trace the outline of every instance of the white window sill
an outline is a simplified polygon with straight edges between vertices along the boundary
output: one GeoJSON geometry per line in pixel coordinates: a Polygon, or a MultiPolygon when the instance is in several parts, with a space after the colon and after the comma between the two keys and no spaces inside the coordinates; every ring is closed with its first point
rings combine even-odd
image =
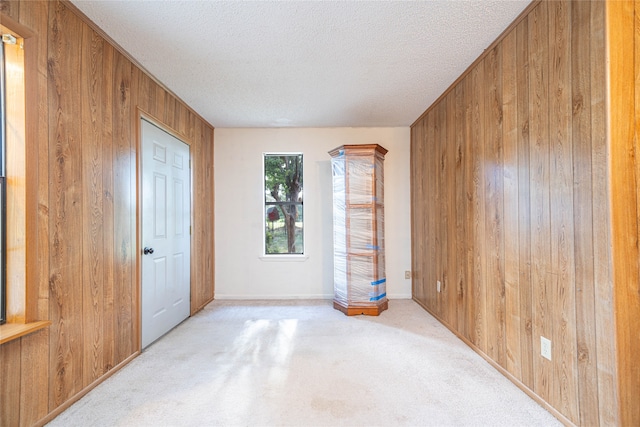
{"type": "Polygon", "coordinates": [[[305,262],[309,258],[308,255],[263,255],[259,256],[260,261],[273,262],[305,262]]]}

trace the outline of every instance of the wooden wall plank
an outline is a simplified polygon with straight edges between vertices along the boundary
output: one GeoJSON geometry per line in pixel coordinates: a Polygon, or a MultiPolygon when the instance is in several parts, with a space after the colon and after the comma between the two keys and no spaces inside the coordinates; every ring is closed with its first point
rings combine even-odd
{"type": "Polygon", "coordinates": [[[45,2],[23,2],[21,6],[20,20],[22,24],[33,30],[36,35],[32,35],[25,40],[25,60],[28,65],[25,71],[26,79],[26,99],[25,112],[27,117],[26,138],[27,151],[26,166],[32,179],[27,181],[27,240],[31,243],[27,248],[27,297],[28,303],[27,322],[48,319],[49,293],[48,279],[49,273],[49,229],[48,206],[49,168],[48,119],[46,104],[47,84],[47,58],[48,8],[45,2]]]}
{"type": "MultiPolygon", "coordinates": [[[[424,282],[426,297],[426,305],[435,311],[436,306],[436,282],[438,279],[436,267],[437,233],[436,223],[437,219],[437,212],[429,211],[424,213],[426,224],[425,230],[427,237],[426,247],[423,255],[426,262],[424,269],[424,282]]],[[[424,126],[424,133],[425,137],[424,144],[425,155],[423,161],[426,167],[431,172],[424,175],[424,182],[423,205],[435,199],[436,193],[436,183],[438,159],[437,145],[435,137],[435,113],[428,116],[424,126]]]]}
{"type": "Polygon", "coordinates": [[[21,394],[20,389],[21,383],[20,379],[21,365],[21,340],[16,340],[0,345],[0,359],[2,363],[0,367],[0,425],[5,426],[17,426],[20,422],[20,398],[21,394]]]}
{"type": "Polygon", "coordinates": [[[465,201],[464,205],[465,219],[465,237],[462,243],[465,256],[464,260],[465,264],[466,284],[464,296],[465,300],[464,304],[465,308],[465,337],[473,343],[475,338],[475,270],[474,266],[475,254],[474,244],[475,238],[473,223],[473,216],[475,200],[474,185],[474,166],[475,162],[473,141],[474,99],[472,75],[466,75],[462,82],[464,101],[464,138],[465,142],[464,151],[464,185],[465,201]]]}
{"type": "Polygon", "coordinates": [[[571,86],[572,126],[571,135],[573,154],[573,203],[575,274],[577,370],[577,388],[580,425],[597,425],[599,421],[596,346],[595,313],[595,295],[593,241],[592,186],[591,126],[590,55],[590,23],[591,5],[587,2],[571,3],[571,86]]]}
{"type": "Polygon", "coordinates": [[[501,366],[506,367],[505,354],[505,306],[503,213],[504,209],[503,196],[503,145],[502,78],[502,45],[500,44],[491,50],[484,59],[484,73],[486,93],[484,98],[485,104],[485,120],[482,125],[485,132],[484,139],[484,155],[482,167],[484,176],[484,187],[485,219],[486,266],[484,280],[486,284],[487,300],[487,321],[488,327],[492,332],[487,335],[487,354],[501,366]]]}
{"type": "MultiPolygon", "coordinates": [[[[423,179],[411,181],[411,204],[421,207],[411,212],[412,224],[412,236],[420,236],[416,239],[412,239],[412,294],[413,298],[426,305],[423,281],[423,254],[425,238],[424,229],[424,216],[422,207],[423,179]]],[[[424,126],[420,126],[411,128],[410,165],[411,176],[418,176],[418,171],[422,171],[424,168],[422,164],[423,158],[424,137],[423,132],[424,126]]],[[[426,174],[419,175],[424,178],[426,174]]]]}
{"type": "MultiPolygon", "coordinates": [[[[202,171],[204,170],[203,159],[204,161],[202,141],[204,136],[200,127],[197,133],[196,139],[197,143],[193,146],[190,154],[192,159],[192,172],[194,183],[193,204],[201,204],[206,197],[204,185],[204,177],[202,171]]],[[[191,277],[191,314],[195,313],[199,308],[202,297],[202,292],[197,286],[204,278],[204,261],[201,257],[197,262],[192,262],[191,277]]],[[[192,252],[196,251],[203,239],[204,233],[203,227],[205,226],[204,215],[196,209],[193,213],[192,252]]]]}
{"type": "Polygon", "coordinates": [[[640,392],[640,367],[637,362],[637,355],[640,350],[640,266],[638,214],[638,193],[639,179],[636,175],[636,141],[639,136],[638,115],[635,103],[640,109],[640,95],[636,94],[640,78],[640,60],[634,57],[640,48],[634,45],[640,42],[640,21],[635,17],[636,5],[634,1],[607,2],[609,57],[610,91],[609,95],[610,109],[610,127],[609,132],[612,238],[615,316],[618,377],[618,395],[620,403],[620,424],[625,425],[640,425],[640,407],[637,403],[640,392]]]}
{"type": "Polygon", "coordinates": [[[102,226],[104,235],[103,242],[104,257],[103,264],[103,311],[102,352],[103,356],[102,365],[103,372],[107,372],[115,366],[116,322],[117,322],[114,290],[115,282],[115,239],[114,218],[115,214],[114,207],[114,179],[113,158],[114,154],[113,143],[114,70],[114,48],[106,43],[103,47],[103,55],[102,60],[103,68],[102,72],[103,76],[102,99],[104,107],[102,111],[102,156],[103,162],[102,169],[103,187],[104,195],[102,199],[103,222],[102,226]]]}
{"type": "Polygon", "coordinates": [[[503,203],[504,225],[504,278],[505,296],[504,300],[505,316],[504,326],[505,330],[505,368],[518,379],[522,379],[521,368],[521,338],[520,297],[519,276],[520,272],[519,255],[519,233],[518,222],[519,218],[518,195],[519,183],[518,178],[518,108],[516,100],[518,94],[516,66],[517,53],[516,46],[516,32],[514,31],[504,38],[502,62],[503,92],[502,107],[503,121],[502,125],[503,135],[503,165],[504,199],[503,203]]]}
{"type": "MultiPolygon", "coordinates": [[[[20,383],[20,404],[12,409],[16,411],[20,410],[20,426],[32,426],[49,413],[48,402],[48,390],[46,386],[46,380],[49,375],[49,360],[48,345],[50,337],[50,333],[48,329],[44,329],[35,333],[21,338],[21,359],[20,366],[25,368],[19,370],[21,380],[20,383]],[[22,403],[22,402],[29,402],[28,406],[22,403]]],[[[0,425],[11,425],[0,422],[0,425]]]]}
{"type": "Polygon", "coordinates": [[[19,15],[21,2],[16,0],[0,0],[0,13],[2,13],[17,21],[19,20],[19,15]]]}
{"type": "Polygon", "coordinates": [[[82,23],[64,4],[55,3],[50,6],[49,21],[49,64],[48,75],[50,166],[50,226],[51,240],[50,263],[50,302],[49,311],[52,322],[50,330],[51,336],[50,362],[49,409],[52,410],[82,390],[83,355],[82,293],[82,231],[78,224],[82,224],[82,160],[80,118],[80,79],[75,78],[80,66],[80,45],[75,38],[81,33],[82,23]]]}
{"type": "Polygon", "coordinates": [[[104,40],[86,25],[82,25],[82,61],[80,73],[86,77],[82,82],[81,94],[82,106],[82,162],[85,184],[82,188],[83,224],[83,263],[82,261],[84,290],[83,297],[84,351],[83,370],[83,387],[89,385],[103,374],[103,357],[104,281],[104,261],[103,196],[103,147],[102,114],[103,102],[102,96],[103,78],[103,50],[104,40]]]}
{"type": "MultiPolygon", "coordinates": [[[[19,9],[20,23],[35,32],[24,40],[25,60],[26,97],[25,114],[27,118],[25,139],[26,157],[26,168],[29,178],[26,183],[27,198],[26,203],[27,227],[26,238],[28,242],[26,271],[27,309],[26,321],[30,322],[42,319],[49,319],[49,236],[48,213],[49,165],[48,120],[46,104],[47,84],[47,53],[48,5],[42,2],[22,2],[19,9]]],[[[20,375],[19,394],[20,402],[29,402],[28,405],[21,404],[12,408],[19,416],[19,425],[30,426],[34,424],[48,413],[49,391],[47,386],[49,375],[49,330],[43,330],[20,339],[20,367],[28,367],[28,369],[19,369],[14,373],[20,375]]],[[[0,415],[0,425],[11,425],[5,424],[0,415]]],[[[15,391],[12,385],[9,390],[15,391]]]]}
{"type": "Polygon", "coordinates": [[[517,107],[518,132],[517,136],[518,168],[518,229],[519,275],[518,279],[520,299],[520,333],[521,341],[520,345],[522,381],[528,388],[533,389],[534,385],[533,356],[534,358],[533,341],[533,302],[531,278],[531,220],[530,197],[530,178],[529,105],[529,65],[528,20],[524,19],[516,28],[517,107]]]}
{"type": "Polygon", "coordinates": [[[611,223],[609,193],[609,159],[607,135],[607,107],[605,23],[606,2],[591,2],[591,53],[590,66],[592,157],[592,165],[594,258],[594,272],[596,288],[595,306],[598,383],[598,395],[600,419],[600,425],[619,425],[617,379],[615,353],[615,340],[611,339],[614,328],[613,267],[612,253],[610,248],[611,240],[611,223]]]}
{"type": "Polygon", "coordinates": [[[551,224],[551,265],[553,276],[551,296],[553,326],[552,339],[553,364],[555,384],[551,394],[555,407],[560,409],[562,413],[574,422],[578,422],[577,405],[577,361],[575,307],[575,295],[576,291],[574,254],[573,169],[571,126],[572,105],[571,92],[571,52],[570,48],[571,16],[570,4],[564,0],[549,4],[549,34],[550,42],[549,71],[549,127],[550,149],[550,194],[551,224]]]}
{"type": "Polygon", "coordinates": [[[135,213],[131,207],[136,206],[135,199],[135,182],[132,182],[132,170],[135,170],[135,158],[132,154],[132,143],[131,138],[133,122],[130,98],[131,79],[132,75],[131,64],[121,53],[115,51],[114,55],[113,136],[113,166],[114,194],[119,195],[114,200],[114,246],[115,252],[114,291],[114,302],[116,309],[115,336],[116,337],[114,362],[116,365],[132,354],[135,345],[132,341],[133,337],[133,312],[132,302],[134,265],[135,261],[134,247],[136,238],[132,231],[135,213]]]}
{"type": "Polygon", "coordinates": [[[465,301],[465,296],[467,292],[467,265],[466,261],[467,253],[465,242],[467,230],[466,225],[465,167],[466,163],[465,137],[467,137],[466,129],[466,107],[464,95],[464,85],[458,85],[453,93],[455,104],[455,116],[451,126],[455,128],[455,183],[454,190],[455,196],[451,198],[455,211],[455,218],[454,231],[452,235],[456,237],[451,252],[455,254],[455,309],[457,313],[456,328],[463,336],[468,337],[465,301]]]}
{"type": "Polygon", "coordinates": [[[215,276],[215,245],[214,230],[215,216],[214,177],[214,132],[212,128],[208,126],[204,126],[205,130],[205,139],[203,143],[205,147],[206,156],[205,171],[205,180],[204,187],[206,194],[205,200],[207,203],[205,218],[205,225],[207,245],[204,246],[202,255],[206,262],[205,275],[203,282],[199,284],[199,287],[204,290],[204,301],[201,302],[201,306],[212,301],[215,294],[215,282],[213,279],[215,276]]]}
{"type": "Polygon", "coordinates": [[[540,356],[540,336],[553,340],[553,320],[551,316],[552,290],[551,258],[550,195],[549,167],[548,98],[548,24],[547,3],[543,2],[531,12],[528,18],[529,31],[530,111],[530,155],[531,167],[530,201],[532,231],[531,236],[532,247],[531,254],[533,310],[533,318],[534,380],[534,391],[546,401],[552,401],[553,379],[553,364],[540,356]]]}
{"type": "MultiPolygon", "coordinates": [[[[457,329],[457,292],[458,286],[456,238],[457,234],[456,225],[457,221],[456,206],[456,186],[445,184],[443,188],[443,194],[445,198],[444,208],[446,213],[446,238],[444,242],[447,248],[446,265],[446,275],[444,279],[444,310],[448,322],[451,327],[457,329]]],[[[456,177],[457,152],[455,112],[455,92],[451,91],[444,99],[446,122],[446,126],[442,141],[445,158],[444,166],[445,170],[444,183],[455,183],[456,177]]]]}
{"type": "Polygon", "coordinates": [[[446,99],[436,107],[435,133],[434,137],[437,145],[436,154],[438,165],[436,180],[436,206],[440,206],[440,224],[436,228],[437,232],[436,249],[436,263],[437,278],[441,283],[440,291],[436,293],[436,311],[448,325],[449,322],[448,315],[446,308],[446,295],[448,283],[449,267],[448,262],[449,256],[447,242],[448,244],[449,219],[447,206],[448,202],[447,193],[447,168],[448,164],[447,151],[447,126],[446,99]]]}
{"type": "Polygon", "coordinates": [[[485,279],[486,263],[485,246],[486,248],[485,229],[484,176],[482,168],[484,164],[484,132],[483,127],[485,122],[484,89],[484,60],[471,72],[471,82],[473,93],[472,103],[473,103],[471,140],[473,163],[472,175],[473,187],[472,192],[473,205],[470,218],[472,222],[471,227],[473,238],[473,270],[472,274],[474,278],[473,286],[474,316],[474,331],[472,335],[472,342],[483,352],[487,352],[487,341],[486,284],[485,279]]]}

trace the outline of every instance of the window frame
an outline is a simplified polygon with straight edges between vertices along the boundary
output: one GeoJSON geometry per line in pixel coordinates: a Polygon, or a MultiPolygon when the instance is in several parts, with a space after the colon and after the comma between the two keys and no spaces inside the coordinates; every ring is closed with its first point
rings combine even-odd
{"type": "Polygon", "coordinates": [[[262,153],[262,166],[261,183],[262,205],[261,209],[262,221],[262,259],[271,260],[283,259],[292,260],[303,260],[307,258],[306,249],[306,235],[305,218],[306,216],[304,207],[305,191],[305,176],[304,153],[300,151],[284,152],[286,151],[269,151],[262,153]],[[265,186],[266,176],[266,160],[267,156],[302,156],[302,181],[301,202],[293,202],[297,205],[300,205],[302,212],[302,249],[300,253],[267,253],[266,234],[268,225],[266,213],[268,205],[277,205],[266,201],[266,190],[265,186]]]}

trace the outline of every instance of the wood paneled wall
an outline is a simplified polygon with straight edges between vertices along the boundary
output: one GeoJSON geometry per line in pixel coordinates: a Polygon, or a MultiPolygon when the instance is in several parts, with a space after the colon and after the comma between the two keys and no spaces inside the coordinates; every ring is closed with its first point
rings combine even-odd
{"type": "Polygon", "coordinates": [[[139,331],[137,189],[139,119],[142,114],[165,126],[190,145],[193,162],[192,314],[213,299],[214,284],[213,259],[213,128],[137,66],[99,33],[69,4],[57,1],[4,1],[0,2],[2,25],[17,24],[33,32],[26,42],[27,104],[26,144],[27,190],[27,321],[51,319],[51,327],[0,346],[0,426],[34,425],[67,405],[138,353],[140,344],[139,331]]]}
{"type": "Polygon", "coordinates": [[[621,425],[640,425],[640,333],[640,125],[640,1],[627,0],[607,3],[607,32],[610,48],[610,135],[612,214],[616,324],[619,380],[619,392],[621,408],[621,425]]]}
{"type": "Polygon", "coordinates": [[[607,106],[605,2],[555,1],[534,3],[412,127],[411,156],[413,298],[515,382],[542,401],[561,419],[584,426],[618,424],[624,398],[618,399],[614,307],[614,289],[610,201],[607,106]],[[552,360],[542,357],[540,336],[552,340],[552,360]],[[442,283],[441,293],[437,291],[437,280],[442,283]]]}

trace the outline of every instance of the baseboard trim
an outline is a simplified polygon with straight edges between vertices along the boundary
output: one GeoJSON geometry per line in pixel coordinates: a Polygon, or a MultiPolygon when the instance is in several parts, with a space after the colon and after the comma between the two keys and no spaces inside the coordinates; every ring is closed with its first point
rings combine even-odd
{"type": "Polygon", "coordinates": [[[476,345],[460,334],[445,321],[438,316],[424,304],[415,298],[411,298],[420,306],[453,333],[458,338],[478,354],[494,368],[513,383],[525,393],[550,413],[567,427],[577,427],[574,423],[552,406],[504,368],[493,360],[478,347],[476,345]]]}
{"type": "MultiPolygon", "coordinates": [[[[216,294],[214,299],[217,300],[302,300],[306,299],[313,300],[333,300],[335,294],[321,294],[299,295],[250,295],[216,294]]],[[[402,294],[388,294],[387,297],[390,300],[401,299],[405,299],[409,300],[412,299],[412,295],[402,294]]]]}
{"type": "Polygon", "coordinates": [[[34,424],[37,427],[43,426],[51,421],[92,390],[126,365],[139,355],[141,351],[137,351],[131,355],[107,372],[90,384],[74,395],[43,418],[34,424]]]}
{"type": "Polygon", "coordinates": [[[320,299],[325,300],[332,300],[334,296],[333,294],[321,294],[299,295],[241,295],[225,294],[221,295],[216,293],[215,298],[217,300],[303,300],[305,299],[316,300],[320,299]]]}

